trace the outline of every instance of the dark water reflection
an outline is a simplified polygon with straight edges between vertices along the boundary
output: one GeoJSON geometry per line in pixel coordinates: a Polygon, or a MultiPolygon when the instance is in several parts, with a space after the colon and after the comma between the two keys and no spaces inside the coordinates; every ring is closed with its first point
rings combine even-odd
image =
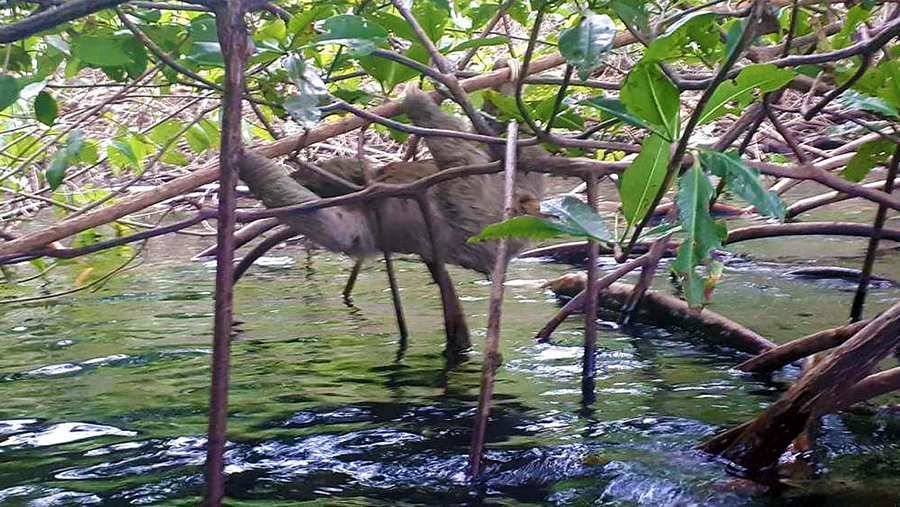
{"type": "MultiPolygon", "coordinates": [[[[555,334],[555,344],[535,345],[531,336],[557,309],[553,298],[536,287],[540,281],[566,271],[566,267],[525,262],[513,264],[504,311],[503,368],[499,371],[483,481],[471,488],[463,477],[482,359],[476,350],[469,361],[449,367],[443,356],[439,297],[420,264],[398,261],[410,336],[405,355],[397,361],[397,337],[384,274],[376,263],[362,272],[351,308],[339,296],[350,262],[340,257],[281,251],[300,259],[293,267],[281,261],[254,268],[237,289],[236,318],[241,321],[233,346],[227,473],[229,505],[523,505],[706,506],[759,505],[896,505],[900,500],[900,421],[892,414],[827,417],[817,451],[828,480],[809,481],[777,498],[766,496],[691,449],[713,432],[757,414],[798,372],[790,367],[769,378],[744,377],[729,370],[740,358],[728,351],[690,342],[696,337],[654,328],[619,329],[613,322],[602,322],[597,352],[597,401],[586,412],[580,405],[581,322],[572,318],[555,334]]],[[[132,505],[193,505],[202,488],[212,296],[212,265],[169,261],[150,264],[115,280],[99,293],[6,309],[0,321],[0,506],[132,505]]],[[[773,255],[770,263],[736,262],[729,270],[712,306],[775,340],[784,341],[845,319],[852,296],[844,285],[810,283],[778,276],[794,263],[773,255]]],[[[472,273],[453,271],[478,344],[482,341],[490,286],[472,273]]],[[[868,311],[884,308],[900,295],[895,288],[873,290],[868,311]]],[[[81,268],[57,270],[53,283],[68,285],[81,268]]],[[[882,259],[895,267],[900,256],[893,252],[882,259]]],[[[188,257],[174,245],[170,258],[188,257]]]]}

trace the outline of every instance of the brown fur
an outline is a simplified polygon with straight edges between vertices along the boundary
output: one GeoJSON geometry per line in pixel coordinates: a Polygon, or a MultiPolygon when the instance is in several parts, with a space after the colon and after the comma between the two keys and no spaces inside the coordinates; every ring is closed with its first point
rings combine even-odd
{"type": "MultiPolygon", "coordinates": [[[[378,238],[372,204],[326,209],[286,218],[284,222],[327,248],[355,255],[375,254],[382,250],[420,255],[428,262],[433,260],[431,245],[419,206],[409,199],[390,198],[378,203],[382,224],[382,236],[378,238]]],[[[466,240],[487,225],[502,220],[504,194],[502,173],[453,179],[434,186],[427,193],[427,201],[432,205],[437,223],[437,237],[447,262],[486,273],[491,270],[497,251],[496,241],[468,244],[466,240]]],[[[347,192],[300,172],[291,179],[284,167],[256,155],[247,155],[241,163],[241,176],[255,194],[269,207],[295,204],[321,196],[339,195],[347,192]]],[[[454,138],[427,137],[425,141],[435,161],[390,163],[376,171],[375,180],[397,183],[409,182],[442,169],[489,162],[491,158],[473,142],[454,138]]],[[[404,110],[417,126],[453,130],[466,130],[461,120],[445,113],[424,92],[408,89],[404,102],[404,110]]],[[[531,211],[543,194],[543,176],[536,173],[519,173],[516,186],[517,198],[521,208],[531,211]]],[[[337,158],[321,164],[322,168],[355,183],[364,182],[362,165],[357,159],[337,158]]],[[[510,257],[525,247],[526,241],[511,240],[508,247],[510,257]]]]}

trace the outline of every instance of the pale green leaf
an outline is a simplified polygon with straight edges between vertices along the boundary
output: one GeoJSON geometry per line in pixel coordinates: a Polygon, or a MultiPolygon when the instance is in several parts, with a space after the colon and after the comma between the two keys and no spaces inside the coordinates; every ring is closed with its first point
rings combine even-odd
{"type": "Polygon", "coordinates": [[[620,98],[630,112],[648,123],[661,126],[669,139],[676,138],[679,129],[678,122],[680,103],[678,90],[665,74],[661,71],[656,63],[650,62],[636,64],[628,74],[620,94],[620,98]]]}
{"type": "Polygon", "coordinates": [[[862,181],[876,165],[885,162],[896,147],[894,143],[886,139],[877,139],[862,145],[840,173],[841,177],[849,181],[856,182],[862,181]]]}
{"type": "Polygon", "coordinates": [[[46,91],[41,91],[36,97],[34,102],[35,114],[36,119],[45,125],[52,126],[58,114],[58,107],[56,102],[52,95],[46,91]]]}
{"type": "Polygon", "coordinates": [[[705,280],[698,275],[697,267],[709,261],[711,249],[720,248],[726,233],[725,227],[713,221],[709,213],[709,204],[714,190],[707,176],[700,168],[698,164],[694,164],[680,179],[676,202],[679,207],[679,217],[685,236],[675,261],[672,267],[680,278],[685,298],[691,307],[700,306],[704,300],[704,292],[705,280]]]}
{"type": "Polygon", "coordinates": [[[655,197],[663,184],[669,160],[670,142],[657,135],[653,134],[644,139],[641,151],[621,176],[620,193],[624,215],[630,227],[641,221],[648,211],[655,197]]]}
{"type": "Polygon", "coordinates": [[[881,98],[862,94],[852,90],[847,90],[840,95],[837,100],[846,107],[856,110],[863,110],[896,117],[900,116],[897,109],[881,98]]]}
{"type": "Polygon", "coordinates": [[[698,125],[702,125],[718,118],[731,111],[728,106],[733,102],[737,104],[737,108],[745,108],[754,98],[753,92],[758,89],[760,93],[767,93],[777,90],[793,80],[796,75],[793,71],[786,69],[781,69],[771,64],[750,65],[743,69],[733,81],[727,79],[717,88],[704,108],[699,119],[698,125]]]}
{"type": "Polygon", "coordinates": [[[609,16],[587,12],[576,26],[566,30],[561,34],[558,45],[560,53],[565,57],[569,64],[579,69],[580,73],[587,73],[599,66],[606,53],[611,49],[617,31],[615,24],[609,16]]]}
{"type": "Polygon", "coordinates": [[[17,80],[13,76],[6,74],[0,74],[0,111],[4,110],[9,106],[18,100],[21,88],[17,80]]]}
{"type": "Polygon", "coordinates": [[[701,163],[713,174],[725,179],[729,189],[750,204],[754,206],[759,213],[781,219],[785,218],[786,206],[778,195],[767,190],[760,178],[759,171],[745,163],[736,152],[725,153],[709,150],[703,150],[700,154],[701,163]]]}
{"type": "Polygon", "coordinates": [[[79,36],[72,39],[70,46],[73,55],[91,66],[102,67],[115,67],[134,63],[134,58],[126,49],[122,43],[124,39],[110,35],[111,36],[79,36]]]}

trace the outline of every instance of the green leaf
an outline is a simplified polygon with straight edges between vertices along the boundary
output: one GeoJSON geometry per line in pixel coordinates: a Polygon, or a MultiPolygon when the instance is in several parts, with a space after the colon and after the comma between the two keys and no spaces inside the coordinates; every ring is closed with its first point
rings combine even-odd
{"type": "Polygon", "coordinates": [[[45,43],[63,53],[66,55],[71,55],[70,48],[68,44],[63,38],[58,35],[47,35],[42,38],[45,43]]]}
{"type": "Polygon", "coordinates": [[[496,36],[494,37],[486,37],[488,38],[469,40],[461,43],[447,51],[448,55],[450,53],[476,48],[488,46],[495,46],[506,45],[510,38],[503,36],[496,36]]]}
{"type": "Polygon", "coordinates": [[[778,195],[767,190],[762,183],[758,170],[746,164],[740,157],[737,152],[724,153],[710,150],[701,150],[700,155],[701,164],[713,174],[725,179],[729,189],[744,200],[755,207],[759,213],[784,220],[787,207],[778,195]]]}
{"type": "MultiPolygon", "coordinates": [[[[515,97],[490,90],[485,92],[484,97],[486,101],[488,101],[495,106],[500,120],[513,119],[517,121],[524,122],[524,121],[516,101],[515,97]]],[[[528,113],[535,117],[535,112],[528,104],[524,103],[528,113]]]]}
{"type": "Polygon", "coordinates": [[[624,103],[617,99],[609,99],[601,95],[578,102],[579,104],[599,109],[605,113],[621,120],[627,124],[636,127],[646,129],[664,138],[668,137],[655,126],[645,122],[641,119],[627,111],[624,103]]]}
{"type": "Polygon", "coordinates": [[[0,74],[0,113],[9,106],[18,100],[21,88],[17,80],[13,76],[6,74],[0,74]]]}
{"type": "Polygon", "coordinates": [[[125,167],[139,168],[138,159],[132,148],[131,144],[119,138],[110,141],[106,148],[108,160],[112,166],[119,170],[125,167]]]}
{"type": "Polygon", "coordinates": [[[325,42],[346,45],[354,55],[361,56],[369,54],[380,44],[385,42],[388,35],[387,31],[375,22],[356,15],[343,14],[331,17],[324,22],[322,27],[324,32],[319,38],[319,42],[325,42]]]}
{"type": "Polygon", "coordinates": [[[160,156],[160,161],[166,164],[178,166],[184,166],[188,165],[189,161],[185,155],[179,151],[174,149],[170,148],[160,156]]]}
{"type": "Polygon", "coordinates": [[[701,265],[707,263],[710,257],[710,250],[721,247],[721,242],[726,236],[727,232],[723,226],[715,222],[709,214],[709,204],[714,190],[706,174],[700,169],[699,164],[695,164],[679,179],[679,189],[676,199],[679,208],[680,220],[685,236],[672,268],[680,276],[685,298],[691,307],[700,306],[704,300],[705,281],[698,275],[696,268],[701,265]]]}
{"type": "Polygon", "coordinates": [[[73,55],[89,65],[99,67],[111,67],[122,66],[133,63],[135,58],[126,51],[121,42],[123,39],[111,35],[109,36],[79,36],[71,40],[70,47],[73,55]]]}
{"type": "Polygon", "coordinates": [[[559,41],[559,51],[566,59],[568,63],[579,69],[580,74],[586,78],[588,73],[600,65],[604,56],[612,47],[616,32],[616,26],[610,16],[587,12],[576,26],[562,32],[559,41]]]}
{"type": "Polygon", "coordinates": [[[283,105],[293,119],[299,124],[305,128],[312,128],[321,117],[321,113],[318,107],[318,98],[308,95],[291,94],[287,99],[283,105]]]}
{"type": "Polygon", "coordinates": [[[659,68],[657,64],[652,62],[638,63],[628,74],[620,93],[620,98],[630,112],[638,117],[651,124],[661,126],[669,139],[674,139],[679,131],[678,120],[680,105],[679,94],[677,88],[659,68]]]}
{"type": "Polygon", "coordinates": [[[36,119],[47,126],[52,126],[58,114],[58,108],[56,102],[50,93],[41,90],[36,97],[34,102],[35,114],[36,119]]]}
{"type": "Polygon", "coordinates": [[[837,100],[844,106],[856,110],[863,110],[878,113],[887,116],[900,116],[897,109],[879,97],[874,97],[862,94],[852,90],[847,90],[840,95],[837,100]]]}
{"type": "Polygon", "coordinates": [[[859,24],[868,20],[870,11],[861,5],[855,5],[849,9],[842,18],[842,28],[838,33],[831,37],[831,46],[836,50],[845,48],[853,44],[851,37],[856,31],[859,24]]]}
{"type": "Polygon", "coordinates": [[[546,219],[530,216],[517,216],[505,221],[485,226],[480,233],[467,239],[467,243],[476,243],[496,239],[514,237],[541,240],[559,237],[566,233],[558,223],[546,219]]]}
{"type": "Polygon", "coordinates": [[[708,11],[698,11],[682,17],[667,28],[665,32],[654,40],[646,50],[641,60],[648,62],[682,56],[691,50],[696,49],[703,53],[709,54],[718,46],[718,35],[719,31],[715,24],[716,14],[708,11]]]}
{"type": "Polygon", "coordinates": [[[577,198],[570,196],[565,196],[561,201],[557,200],[546,201],[541,203],[541,212],[556,216],[560,221],[561,226],[567,234],[577,237],[583,237],[605,242],[612,241],[612,236],[600,216],[592,210],[590,206],[577,198]]]}
{"type": "Polygon", "coordinates": [[[206,134],[209,140],[214,148],[219,149],[221,142],[221,131],[220,124],[217,124],[207,119],[202,119],[197,123],[206,134]]]}
{"type": "Polygon", "coordinates": [[[255,39],[256,38],[263,40],[285,41],[287,34],[287,28],[284,21],[280,18],[277,17],[265,23],[259,31],[257,31],[255,39]]]}
{"type": "Polygon", "coordinates": [[[641,151],[622,175],[621,179],[620,192],[624,215],[628,224],[632,226],[644,218],[664,181],[670,154],[670,142],[657,135],[653,134],[644,139],[641,151]]]}
{"type": "Polygon", "coordinates": [[[187,57],[198,64],[225,68],[224,57],[218,42],[194,42],[187,57]]]}
{"type": "Polygon", "coordinates": [[[587,204],[572,196],[566,196],[560,201],[542,202],[541,207],[541,212],[557,216],[557,220],[553,220],[528,216],[515,217],[503,222],[486,226],[481,233],[468,239],[468,243],[472,243],[505,237],[517,237],[535,239],[549,239],[564,235],[592,239],[607,243],[612,240],[612,235],[607,229],[600,216],[593,212],[587,204]]]}
{"type": "Polygon", "coordinates": [[[184,127],[184,123],[173,118],[171,118],[161,123],[152,129],[147,134],[151,141],[158,145],[162,145],[166,143],[180,132],[184,127]]]}
{"type": "Polygon", "coordinates": [[[793,71],[786,69],[779,69],[774,64],[749,65],[739,73],[733,81],[727,80],[720,85],[711,96],[700,117],[698,125],[703,125],[732,111],[728,106],[731,102],[736,102],[739,109],[745,108],[754,100],[753,91],[758,89],[760,93],[767,93],[777,90],[793,80],[796,75],[793,71]]]}
{"type": "Polygon", "coordinates": [[[388,30],[397,36],[412,42],[419,42],[414,30],[402,17],[389,13],[383,10],[379,10],[365,14],[366,18],[372,20],[377,24],[388,30]]]}
{"type": "Polygon", "coordinates": [[[225,64],[218,39],[217,31],[214,17],[205,14],[193,19],[190,26],[190,31],[193,41],[191,48],[187,55],[188,58],[198,64],[224,68],[225,64]]]}
{"type": "Polygon", "coordinates": [[[84,145],[83,133],[79,130],[74,130],[69,135],[64,146],[56,151],[49,167],[45,173],[45,178],[52,191],[57,189],[63,182],[67,168],[71,164],[78,161],[77,157],[84,145]]]}
{"type": "Polygon", "coordinates": [[[647,10],[647,2],[644,0],[612,0],[609,5],[620,19],[629,26],[636,27],[639,31],[647,33],[649,27],[649,13],[647,10]]]}
{"type": "Polygon", "coordinates": [[[500,7],[500,5],[495,3],[481,3],[469,9],[466,13],[466,17],[471,20],[471,30],[476,30],[480,28],[484,25],[496,14],[500,7]]]}
{"type": "Polygon", "coordinates": [[[742,37],[747,24],[747,19],[740,19],[732,24],[726,37],[725,50],[725,55],[727,59],[735,50],[742,37]]]}
{"type": "Polygon", "coordinates": [[[290,95],[285,102],[285,107],[294,120],[305,127],[310,127],[316,123],[321,115],[318,106],[321,99],[327,96],[327,87],[317,73],[300,58],[293,56],[285,60],[284,65],[289,77],[298,89],[298,93],[290,95]]]}
{"type": "Polygon", "coordinates": [[[85,142],[83,147],[78,154],[78,158],[82,163],[86,164],[91,165],[99,161],[99,155],[96,143],[92,141],[88,142],[85,142]]]}
{"type": "Polygon", "coordinates": [[[877,139],[862,145],[841,172],[840,176],[845,179],[852,182],[861,182],[875,166],[886,161],[896,147],[894,143],[886,139],[877,139]]]}
{"type": "Polygon", "coordinates": [[[186,133],[186,140],[190,149],[195,153],[201,153],[210,148],[211,144],[210,140],[206,132],[200,127],[194,124],[186,133]]]}
{"type": "Polygon", "coordinates": [[[451,8],[448,0],[428,0],[437,7],[448,12],[449,13],[451,12],[451,8]]]}
{"type": "Polygon", "coordinates": [[[431,1],[420,1],[411,2],[411,9],[412,13],[423,29],[431,41],[438,43],[444,35],[444,30],[450,18],[450,11],[431,1]]]}

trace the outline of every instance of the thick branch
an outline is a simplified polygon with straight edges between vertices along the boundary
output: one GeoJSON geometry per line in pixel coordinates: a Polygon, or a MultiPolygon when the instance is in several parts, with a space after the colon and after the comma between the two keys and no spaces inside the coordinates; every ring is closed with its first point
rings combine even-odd
{"type": "Polygon", "coordinates": [[[127,2],[129,0],[72,0],[37,13],[17,22],[4,26],[0,26],[0,44],[10,43],[16,41],[45,30],[50,29],[63,23],[127,2]]]}

